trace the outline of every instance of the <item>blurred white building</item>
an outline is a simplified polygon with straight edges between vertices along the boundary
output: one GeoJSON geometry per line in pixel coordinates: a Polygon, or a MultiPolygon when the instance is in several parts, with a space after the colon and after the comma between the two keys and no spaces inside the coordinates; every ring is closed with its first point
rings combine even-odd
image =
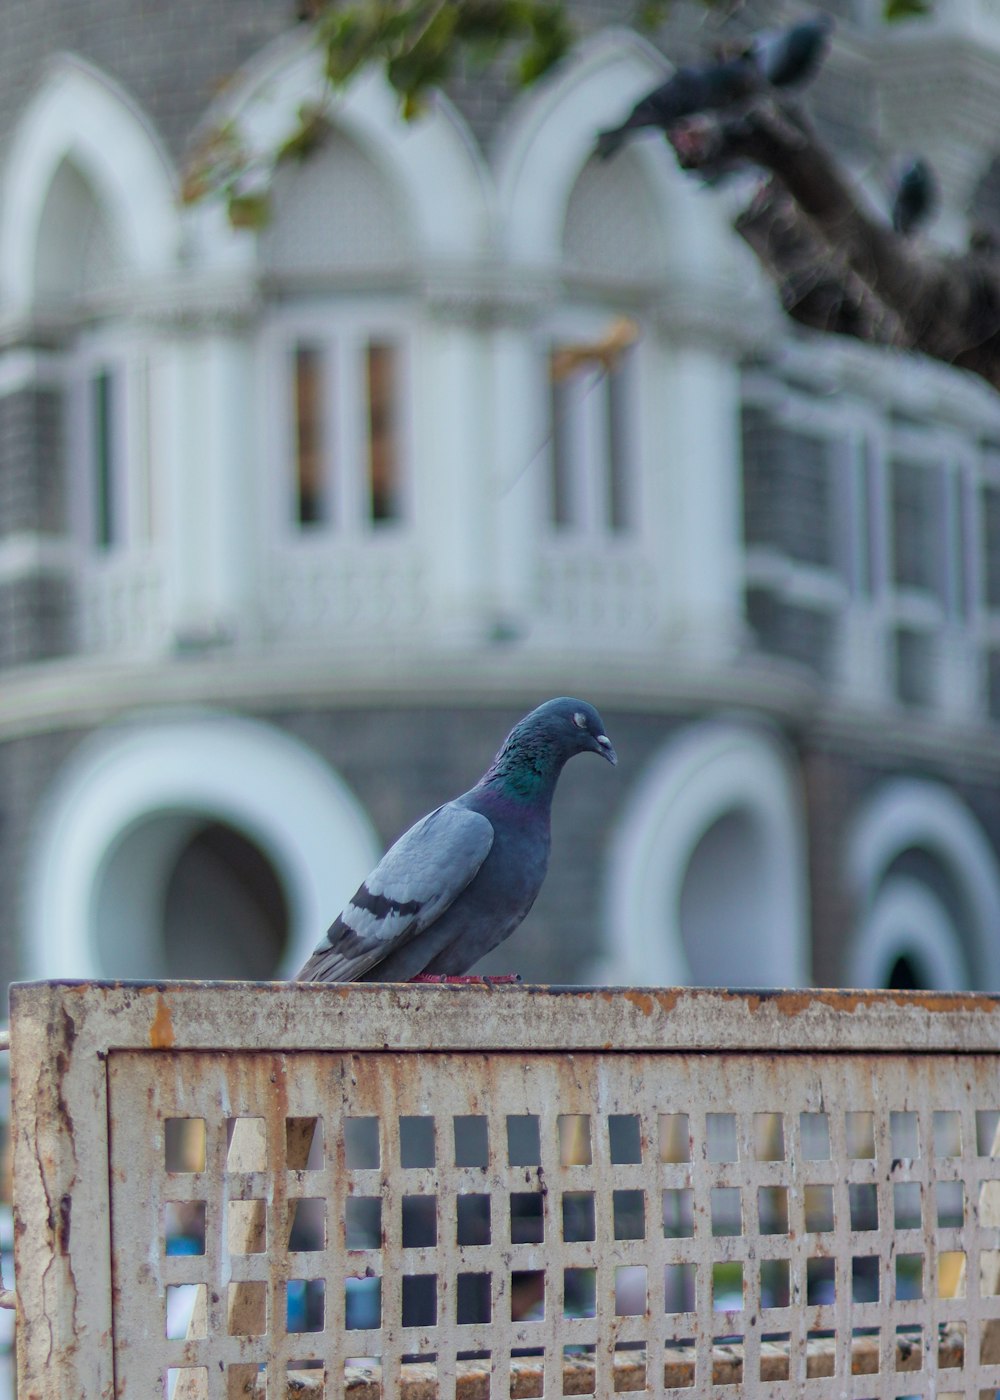
{"type": "MultiPolygon", "coordinates": [[[[622,4],[573,5],[588,31],[567,62],[529,92],[469,79],[408,124],[381,74],[371,71],[334,99],[320,152],[274,179],[274,218],[264,231],[233,230],[217,204],[181,207],[179,168],[198,133],[225,122],[269,150],[322,91],[322,59],[289,7],[257,0],[205,0],[194,16],[177,2],[132,16],[123,0],[42,0],[30,8],[9,4],[0,119],[0,744],[0,878],[5,976],[264,976],[292,973],[388,840],[427,808],[471,784],[517,716],[551,694],[580,694],[600,705],[622,760],[616,776],[582,762],[567,769],[557,796],[552,874],[531,918],[492,963],[543,980],[1000,987],[1000,397],[959,371],[792,330],[730,222],[744,190],[705,189],[679,171],[664,140],[649,132],[605,165],[591,159],[594,136],[664,76],[664,55],[626,26],[622,4]],[[638,337],[607,374],[587,360],[555,377],[559,352],[602,338],[622,316],[638,337]]],[[[989,0],[939,0],[934,19],[890,27],[841,3],[835,48],[811,95],[822,127],[877,202],[889,154],[917,148],[935,162],[945,197],[933,240],[960,243],[974,198],[988,196],[1000,95],[1000,17],[989,0]]],[[[706,42],[704,11],[679,9],[661,42],[676,57],[706,42]]]]}

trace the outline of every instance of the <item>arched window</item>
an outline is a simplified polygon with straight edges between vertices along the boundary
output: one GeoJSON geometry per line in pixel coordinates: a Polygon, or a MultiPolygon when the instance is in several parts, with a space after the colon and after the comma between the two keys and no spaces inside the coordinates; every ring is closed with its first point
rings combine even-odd
{"type": "Polygon", "coordinates": [[[71,158],[60,163],[52,178],[39,221],[34,293],[36,305],[43,311],[48,308],[66,316],[100,295],[111,290],[129,275],[129,262],[120,233],[109,210],[92,183],[71,158]]]}
{"type": "Polygon", "coordinates": [[[617,824],[608,869],[609,976],[637,983],[775,986],[801,985],[808,980],[807,886],[801,793],[789,758],[773,736],[746,726],[710,721],[681,728],[653,760],[617,824]]]}
{"type": "Polygon", "coordinates": [[[294,974],[376,859],[381,848],[364,811],[341,779],[304,745],[269,725],[232,716],[212,715],[165,723],[124,725],[93,737],[69,763],[44,807],[29,873],[27,947],[35,976],[286,976],[294,974]]]}
{"type": "Polygon", "coordinates": [[[18,386],[17,392],[58,395],[59,465],[41,459],[52,452],[49,442],[35,444],[36,470],[61,479],[65,527],[74,537],[66,557],[75,563],[72,641],[86,650],[133,650],[162,645],[160,565],[150,552],[160,523],[155,507],[151,464],[152,334],[130,315],[138,295],[174,269],[179,223],[170,164],[142,113],[114,82],[80,59],[62,56],[51,67],[11,135],[4,171],[5,196],[0,214],[0,279],[7,310],[49,325],[52,345],[46,357],[32,357],[39,385],[18,386]]]}
{"type": "Polygon", "coordinates": [[[899,779],[880,785],[863,804],[851,823],[847,848],[847,875],[859,914],[847,954],[846,979],[854,986],[904,985],[907,978],[929,989],[996,988],[1000,985],[1000,950],[995,932],[1000,925],[1000,868],[989,841],[973,814],[955,793],[940,785],[917,779],[899,779]]]}

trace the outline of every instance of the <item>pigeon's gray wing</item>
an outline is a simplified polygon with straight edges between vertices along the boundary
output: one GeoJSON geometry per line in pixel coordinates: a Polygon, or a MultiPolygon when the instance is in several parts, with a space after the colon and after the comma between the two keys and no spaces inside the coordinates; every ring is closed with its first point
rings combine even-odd
{"type": "Polygon", "coordinates": [[[299,980],[353,981],[381,960],[394,948],[418,935],[445,912],[478,872],[493,844],[494,829],[487,817],[449,802],[416,823],[391,847],[330,928],[298,975],[299,980]]]}

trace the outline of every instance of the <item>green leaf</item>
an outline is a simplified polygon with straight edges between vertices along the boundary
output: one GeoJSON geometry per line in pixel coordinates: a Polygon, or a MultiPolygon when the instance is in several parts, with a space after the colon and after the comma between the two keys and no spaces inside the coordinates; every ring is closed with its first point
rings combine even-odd
{"type": "Polygon", "coordinates": [[[891,22],[903,19],[929,16],[933,10],[933,0],[884,0],[883,14],[886,20],[891,22]]]}
{"type": "Polygon", "coordinates": [[[231,193],[228,200],[228,215],[230,223],[234,228],[244,228],[257,231],[266,226],[271,216],[271,204],[269,195],[266,191],[250,193],[231,193]]]}
{"type": "Polygon", "coordinates": [[[307,104],[300,109],[298,116],[298,125],[278,147],[275,153],[275,162],[279,163],[294,159],[302,161],[314,152],[322,143],[328,134],[330,129],[322,108],[314,104],[307,104]]]}

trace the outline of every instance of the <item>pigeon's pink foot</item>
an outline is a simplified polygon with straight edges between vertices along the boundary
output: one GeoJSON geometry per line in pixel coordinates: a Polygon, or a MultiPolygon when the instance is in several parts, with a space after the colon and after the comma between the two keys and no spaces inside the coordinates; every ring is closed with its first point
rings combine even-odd
{"type": "Polygon", "coordinates": [[[410,983],[460,985],[484,985],[488,986],[518,984],[522,981],[520,974],[512,974],[477,976],[451,976],[435,974],[421,973],[408,980],[410,983]]]}

